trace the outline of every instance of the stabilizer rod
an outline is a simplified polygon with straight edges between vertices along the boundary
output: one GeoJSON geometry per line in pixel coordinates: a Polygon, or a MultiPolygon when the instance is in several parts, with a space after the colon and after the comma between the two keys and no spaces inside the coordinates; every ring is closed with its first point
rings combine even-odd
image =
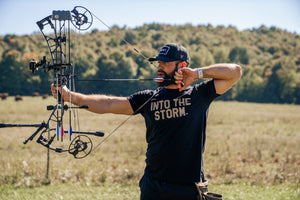
{"type": "Polygon", "coordinates": [[[0,128],[4,128],[15,127],[39,127],[42,125],[40,124],[10,124],[0,123],[0,128]]]}
{"type": "MultiPolygon", "coordinates": [[[[92,135],[100,137],[102,137],[106,134],[104,132],[98,131],[95,132],[91,131],[72,131],[72,133],[77,134],[81,134],[92,135]]],[[[66,133],[69,131],[64,131],[66,133]]]]}
{"type": "Polygon", "coordinates": [[[44,122],[42,122],[37,130],[27,139],[22,143],[26,144],[30,139],[32,142],[33,139],[42,129],[47,127],[47,124],[44,122]]]}

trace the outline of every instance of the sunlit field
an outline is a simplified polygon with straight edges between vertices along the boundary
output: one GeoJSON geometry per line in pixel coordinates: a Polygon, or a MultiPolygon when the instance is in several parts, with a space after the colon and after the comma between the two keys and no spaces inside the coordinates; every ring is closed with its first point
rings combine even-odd
{"type": "MultiPolygon", "coordinates": [[[[208,122],[206,146],[204,158],[206,177],[209,182],[209,191],[222,194],[227,199],[300,199],[300,105],[281,105],[215,101],[211,106],[208,122]]],[[[143,174],[146,148],[144,121],[141,116],[133,116],[127,123],[115,132],[108,140],[93,151],[90,155],[83,159],[74,159],[71,154],[50,152],[50,168],[48,180],[46,176],[47,162],[47,149],[35,142],[36,138],[25,145],[23,143],[37,128],[0,128],[0,199],[139,199],[139,193],[138,182],[143,174]]],[[[47,120],[50,114],[46,109],[46,105],[54,105],[55,101],[52,97],[44,100],[40,97],[24,97],[23,101],[15,102],[12,96],[7,99],[0,101],[0,123],[40,123],[47,120]]],[[[128,116],[107,114],[100,115],[81,110],[75,115],[79,119],[80,130],[89,131],[103,131],[107,135],[113,131],[128,116]]],[[[103,138],[91,136],[95,146],[101,142],[103,138]]],[[[70,143],[67,134],[63,144],[66,148],[70,143]]],[[[66,119],[64,123],[68,127],[68,113],[66,113],[66,119]]],[[[53,146],[62,145],[54,141],[53,146]]],[[[74,122],[73,129],[77,128],[74,122]]]]}

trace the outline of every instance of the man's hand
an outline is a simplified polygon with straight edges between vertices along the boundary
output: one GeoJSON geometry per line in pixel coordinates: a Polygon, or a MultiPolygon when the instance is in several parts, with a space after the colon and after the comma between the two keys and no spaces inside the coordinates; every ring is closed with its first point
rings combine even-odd
{"type": "MultiPolygon", "coordinates": [[[[63,95],[64,102],[65,101],[69,101],[69,97],[70,91],[65,84],[62,88],[62,92],[61,89],[61,87],[58,87],[58,92],[63,95]]],[[[51,89],[52,95],[55,96],[53,97],[57,99],[57,87],[53,84],[51,84],[51,89]]]]}
{"type": "Polygon", "coordinates": [[[183,86],[179,89],[180,93],[182,91],[190,85],[196,80],[198,79],[198,75],[197,70],[189,68],[181,68],[177,71],[179,72],[175,72],[175,76],[174,76],[176,84],[180,84],[183,86]]]}

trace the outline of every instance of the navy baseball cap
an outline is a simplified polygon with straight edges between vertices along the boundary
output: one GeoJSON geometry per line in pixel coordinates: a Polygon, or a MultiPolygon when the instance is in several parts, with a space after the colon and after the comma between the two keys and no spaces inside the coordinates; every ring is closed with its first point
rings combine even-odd
{"type": "Polygon", "coordinates": [[[188,65],[190,62],[190,58],[188,52],[182,45],[175,43],[169,43],[171,44],[167,44],[160,49],[158,56],[154,57],[148,59],[150,62],[160,60],[165,62],[180,61],[185,61],[188,65]]]}

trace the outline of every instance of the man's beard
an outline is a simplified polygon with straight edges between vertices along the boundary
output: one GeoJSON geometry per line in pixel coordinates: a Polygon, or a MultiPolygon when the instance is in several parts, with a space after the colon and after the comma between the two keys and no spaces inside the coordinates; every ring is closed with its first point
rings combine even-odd
{"type": "Polygon", "coordinates": [[[176,67],[175,67],[174,71],[169,74],[168,75],[165,71],[161,70],[159,70],[157,71],[164,74],[164,78],[163,76],[164,80],[161,82],[157,82],[157,86],[160,87],[164,87],[172,84],[176,84],[175,81],[176,81],[174,77],[175,76],[175,72],[179,71],[178,70],[178,67],[179,63],[176,63],[176,67]]]}
{"type": "Polygon", "coordinates": [[[168,74],[162,70],[159,70],[157,71],[164,74],[164,78],[163,76],[164,80],[161,82],[157,82],[157,86],[160,87],[164,87],[172,84],[176,84],[175,81],[175,77],[174,79],[176,69],[172,72],[170,73],[172,74],[168,74]]]}

